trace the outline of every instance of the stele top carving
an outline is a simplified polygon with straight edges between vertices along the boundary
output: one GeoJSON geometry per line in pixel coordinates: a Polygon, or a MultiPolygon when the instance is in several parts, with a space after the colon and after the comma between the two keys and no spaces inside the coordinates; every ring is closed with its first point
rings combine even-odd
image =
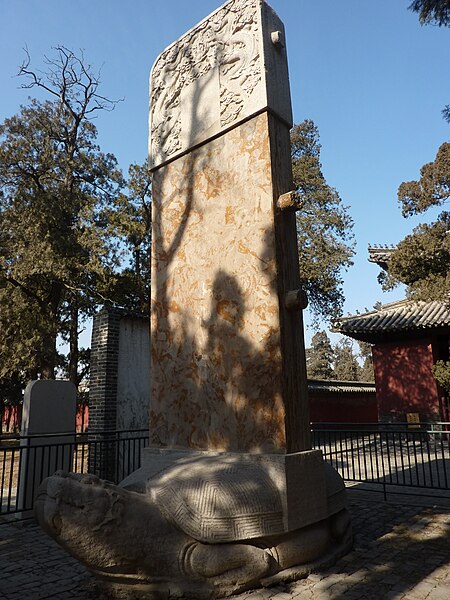
{"type": "MultiPolygon", "coordinates": [[[[150,79],[150,163],[153,168],[178,155],[264,108],[267,104],[263,31],[263,11],[269,9],[273,18],[278,19],[263,0],[230,0],[162,52],[154,64],[150,79]]],[[[277,52],[272,44],[271,52],[277,52]]]]}

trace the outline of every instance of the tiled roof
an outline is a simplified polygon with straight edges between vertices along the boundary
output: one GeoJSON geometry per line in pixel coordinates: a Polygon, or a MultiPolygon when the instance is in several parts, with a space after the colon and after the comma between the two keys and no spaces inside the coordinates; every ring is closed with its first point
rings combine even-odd
{"type": "Polygon", "coordinates": [[[335,322],[333,329],[337,332],[353,337],[357,334],[390,333],[450,326],[450,310],[449,306],[437,301],[431,302],[417,302],[409,300],[402,300],[381,306],[379,308],[362,314],[343,317],[335,322]]]}
{"type": "Polygon", "coordinates": [[[315,392],[319,391],[324,392],[340,392],[342,393],[347,392],[356,393],[354,392],[363,393],[375,393],[375,383],[364,382],[329,380],[318,380],[308,379],[308,390],[311,392],[315,392]]]}
{"type": "Polygon", "coordinates": [[[390,256],[396,248],[393,246],[368,246],[369,257],[368,261],[377,264],[382,268],[386,269],[389,261],[390,256]]]}

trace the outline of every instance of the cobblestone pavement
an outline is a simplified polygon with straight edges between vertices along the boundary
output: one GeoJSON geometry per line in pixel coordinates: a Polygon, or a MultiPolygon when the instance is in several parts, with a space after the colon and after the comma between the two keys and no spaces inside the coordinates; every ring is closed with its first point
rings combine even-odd
{"type": "MultiPolygon", "coordinates": [[[[384,502],[381,496],[353,490],[349,494],[355,534],[354,550],[332,567],[313,574],[304,580],[274,588],[260,589],[236,596],[235,600],[450,600],[450,505],[439,506],[411,504],[412,499],[403,500],[402,504],[395,502],[384,502]]],[[[22,524],[0,523],[0,600],[38,600],[52,598],[59,600],[92,600],[95,596],[92,591],[92,578],[80,564],[69,556],[33,522],[22,524]]]]}

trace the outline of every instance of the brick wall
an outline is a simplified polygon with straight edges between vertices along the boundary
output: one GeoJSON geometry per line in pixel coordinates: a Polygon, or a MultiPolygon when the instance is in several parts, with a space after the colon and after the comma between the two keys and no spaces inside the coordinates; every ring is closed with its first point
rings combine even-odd
{"type": "Polygon", "coordinates": [[[104,309],[94,317],[91,345],[91,354],[92,358],[91,367],[89,401],[90,405],[89,420],[89,429],[93,431],[116,430],[117,382],[120,320],[123,312],[116,309],[104,309]]]}
{"type": "Polygon", "coordinates": [[[375,389],[370,393],[348,392],[329,392],[309,390],[309,399],[310,419],[312,423],[328,422],[329,423],[376,423],[378,419],[377,403],[375,389]]]}
{"type": "MultiPolygon", "coordinates": [[[[150,351],[149,318],[141,315],[130,314],[123,310],[110,308],[103,310],[94,317],[91,345],[91,369],[89,399],[89,434],[90,446],[89,471],[102,478],[115,481],[121,471],[121,463],[126,459],[124,445],[118,442],[117,430],[139,429],[148,427],[148,417],[150,386],[150,351]]],[[[129,435],[123,433],[119,435],[121,439],[129,435]]]]}
{"type": "Polygon", "coordinates": [[[116,430],[117,394],[117,380],[120,320],[122,311],[113,309],[104,309],[94,317],[91,344],[91,366],[89,400],[90,407],[89,414],[89,431],[97,433],[89,435],[90,446],[89,465],[89,472],[94,473],[100,477],[111,481],[115,481],[116,450],[111,442],[109,432],[116,430]]]}

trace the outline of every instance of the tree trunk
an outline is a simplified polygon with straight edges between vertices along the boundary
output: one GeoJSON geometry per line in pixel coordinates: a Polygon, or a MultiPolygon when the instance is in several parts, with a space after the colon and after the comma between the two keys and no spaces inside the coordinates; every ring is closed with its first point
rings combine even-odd
{"type": "Polygon", "coordinates": [[[40,363],[40,374],[42,379],[55,379],[56,350],[56,334],[49,330],[43,334],[42,341],[42,355],[40,363]]]}
{"type": "Polygon", "coordinates": [[[141,265],[141,251],[139,247],[136,247],[134,252],[135,272],[136,281],[138,297],[139,305],[139,310],[144,314],[146,311],[146,307],[144,286],[142,278],[141,265]]]}
{"type": "Polygon", "coordinates": [[[56,355],[57,355],[56,344],[58,325],[58,314],[61,301],[62,287],[60,283],[54,282],[51,287],[49,299],[49,312],[45,315],[48,320],[48,329],[43,335],[43,352],[41,362],[41,377],[44,379],[55,379],[56,355]]]}
{"type": "Polygon", "coordinates": [[[70,312],[70,323],[69,346],[69,379],[78,389],[78,362],[79,358],[78,337],[78,314],[79,312],[77,300],[74,296],[71,301],[70,312]]]}
{"type": "Polygon", "coordinates": [[[49,344],[46,345],[49,351],[45,353],[45,357],[44,355],[41,362],[41,379],[55,379],[55,354],[51,352],[51,346],[56,347],[56,344],[50,343],[54,340],[51,340],[49,344]]]}

